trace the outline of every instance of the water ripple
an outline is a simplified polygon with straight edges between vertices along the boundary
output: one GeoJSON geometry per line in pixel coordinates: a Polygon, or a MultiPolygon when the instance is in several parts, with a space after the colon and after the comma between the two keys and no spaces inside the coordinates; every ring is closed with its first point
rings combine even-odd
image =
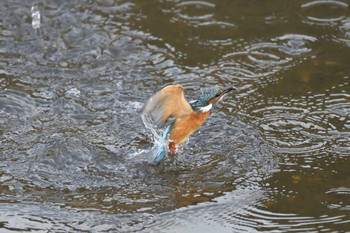
{"type": "MultiPolygon", "coordinates": [[[[271,99],[266,102],[258,104],[259,107],[254,109],[252,112],[259,121],[259,125],[269,141],[275,146],[277,151],[284,153],[297,154],[303,155],[307,154],[309,155],[318,151],[318,153],[324,153],[325,149],[330,150],[334,153],[345,154],[349,152],[345,149],[349,144],[349,139],[350,132],[348,127],[350,107],[349,103],[350,97],[347,93],[341,93],[347,88],[343,85],[339,85],[331,89],[338,91],[327,95],[320,95],[306,96],[296,99],[285,97],[285,100],[271,99]],[[331,143],[336,139],[338,143],[331,143]]],[[[347,79],[344,78],[345,84],[347,79]]]]}
{"type": "Polygon", "coordinates": [[[187,2],[182,2],[178,3],[175,7],[179,10],[175,10],[180,18],[191,21],[193,20],[198,21],[207,20],[213,17],[215,15],[212,13],[208,13],[211,11],[208,9],[214,8],[215,6],[216,5],[205,1],[185,1],[187,2]]]}
{"type": "Polygon", "coordinates": [[[324,25],[329,25],[338,22],[342,20],[346,17],[349,6],[347,3],[341,1],[331,0],[314,0],[316,1],[311,1],[301,5],[303,15],[306,17],[305,22],[309,24],[324,25]]]}
{"type": "Polygon", "coordinates": [[[33,115],[37,112],[35,107],[35,100],[32,98],[27,94],[19,91],[11,90],[0,91],[0,109],[3,114],[7,114],[9,117],[14,118],[15,116],[19,118],[26,117],[33,115]]]}
{"type": "Polygon", "coordinates": [[[166,213],[161,215],[159,219],[150,225],[153,229],[160,229],[164,232],[175,232],[174,230],[183,232],[209,230],[223,232],[250,232],[258,229],[262,231],[269,231],[286,232],[291,230],[296,231],[318,231],[324,229],[328,229],[328,224],[331,223],[339,224],[348,222],[346,215],[332,216],[324,215],[317,218],[305,216],[299,216],[295,214],[272,212],[263,209],[263,207],[251,205],[261,199],[262,201],[264,192],[256,188],[250,187],[243,189],[238,189],[222,197],[216,198],[216,202],[212,203],[204,203],[199,205],[195,208],[182,208],[172,213],[166,213]],[[180,216],[181,221],[174,221],[174,216],[180,216]],[[239,198],[242,193],[246,194],[244,199],[239,198]]]}
{"type": "Polygon", "coordinates": [[[349,211],[350,209],[349,194],[350,196],[350,188],[346,187],[340,187],[336,188],[333,188],[326,192],[327,195],[331,196],[335,196],[337,198],[332,199],[331,201],[327,201],[327,205],[329,209],[336,209],[344,211],[349,211]]]}
{"type": "Polygon", "coordinates": [[[144,232],[215,231],[219,232],[290,231],[311,231],[347,229],[349,207],[346,163],[350,154],[350,109],[349,80],[346,63],[349,35],[348,3],[337,1],[307,1],[302,4],[289,2],[271,4],[264,1],[138,1],[110,0],[86,1],[83,5],[78,1],[41,1],[38,5],[41,19],[39,28],[33,29],[32,2],[2,0],[0,4],[1,21],[0,28],[0,154],[0,217],[1,227],[14,231],[79,231],[144,232]],[[185,85],[187,99],[197,98],[200,89],[213,85],[237,88],[234,94],[226,96],[215,108],[206,123],[180,149],[176,157],[167,157],[159,167],[148,162],[154,140],[142,123],[139,112],[143,102],[157,90],[169,83],[179,83],[185,85]],[[309,199],[314,198],[316,203],[309,208],[303,208],[309,199]],[[333,186],[326,180],[330,176],[336,182],[333,186]]]}
{"type": "Polygon", "coordinates": [[[256,43],[245,47],[244,51],[241,51],[229,53],[223,56],[218,73],[221,76],[234,75],[243,79],[253,79],[269,76],[284,69],[288,69],[300,60],[302,55],[303,59],[304,59],[313,53],[312,44],[316,42],[317,38],[310,36],[298,34],[287,34],[271,39],[271,42],[266,42],[256,43]]]}

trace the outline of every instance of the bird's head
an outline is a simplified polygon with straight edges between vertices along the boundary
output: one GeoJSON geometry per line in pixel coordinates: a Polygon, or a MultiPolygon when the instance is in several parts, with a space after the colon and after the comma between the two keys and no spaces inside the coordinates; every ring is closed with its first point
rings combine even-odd
{"type": "Polygon", "coordinates": [[[223,95],[235,89],[231,87],[227,89],[221,90],[219,87],[215,86],[206,89],[202,91],[197,100],[190,102],[190,104],[195,111],[200,112],[207,112],[211,110],[211,109],[223,95]]]}

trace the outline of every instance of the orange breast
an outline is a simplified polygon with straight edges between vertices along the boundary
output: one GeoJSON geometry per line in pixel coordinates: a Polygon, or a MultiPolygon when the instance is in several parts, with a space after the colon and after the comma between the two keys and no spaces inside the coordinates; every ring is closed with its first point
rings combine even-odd
{"type": "Polygon", "coordinates": [[[177,144],[181,144],[182,143],[192,134],[204,123],[210,113],[211,112],[199,113],[193,112],[193,113],[189,115],[182,118],[178,118],[175,122],[172,129],[170,133],[169,139],[177,144]]]}

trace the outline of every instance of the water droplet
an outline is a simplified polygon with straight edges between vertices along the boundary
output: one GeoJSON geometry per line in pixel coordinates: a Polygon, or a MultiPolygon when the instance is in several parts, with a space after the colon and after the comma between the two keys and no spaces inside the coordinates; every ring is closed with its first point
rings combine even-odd
{"type": "Polygon", "coordinates": [[[32,26],[35,30],[36,29],[40,28],[41,18],[40,12],[38,8],[38,6],[34,5],[33,5],[31,9],[32,15],[32,26]]]}
{"type": "Polygon", "coordinates": [[[81,93],[78,89],[74,87],[75,88],[69,89],[71,90],[66,91],[66,93],[68,96],[79,97],[81,93]]]}

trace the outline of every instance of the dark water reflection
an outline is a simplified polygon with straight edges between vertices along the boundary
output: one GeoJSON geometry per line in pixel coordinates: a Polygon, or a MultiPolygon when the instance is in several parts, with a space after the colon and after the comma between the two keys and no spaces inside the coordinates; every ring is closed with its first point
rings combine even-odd
{"type": "Polygon", "coordinates": [[[0,1],[0,12],[0,228],[9,232],[23,231],[166,232],[201,232],[310,231],[343,232],[349,230],[350,190],[349,170],[350,140],[350,68],[348,64],[350,41],[350,18],[349,3],[345,1],[148,1],[0,1]],[[148,162],[154,141],[150,132],[145,128],[139,115],[143,102],[159,88],[172,83],[180,83],[185,86],[188,99],[196,99],[199,89],[212,85],[237,86],[236,93],[224,99],[208,121],[181,149],[176,159],[167,158],[162,166],[153,166],[148,162]]]}

